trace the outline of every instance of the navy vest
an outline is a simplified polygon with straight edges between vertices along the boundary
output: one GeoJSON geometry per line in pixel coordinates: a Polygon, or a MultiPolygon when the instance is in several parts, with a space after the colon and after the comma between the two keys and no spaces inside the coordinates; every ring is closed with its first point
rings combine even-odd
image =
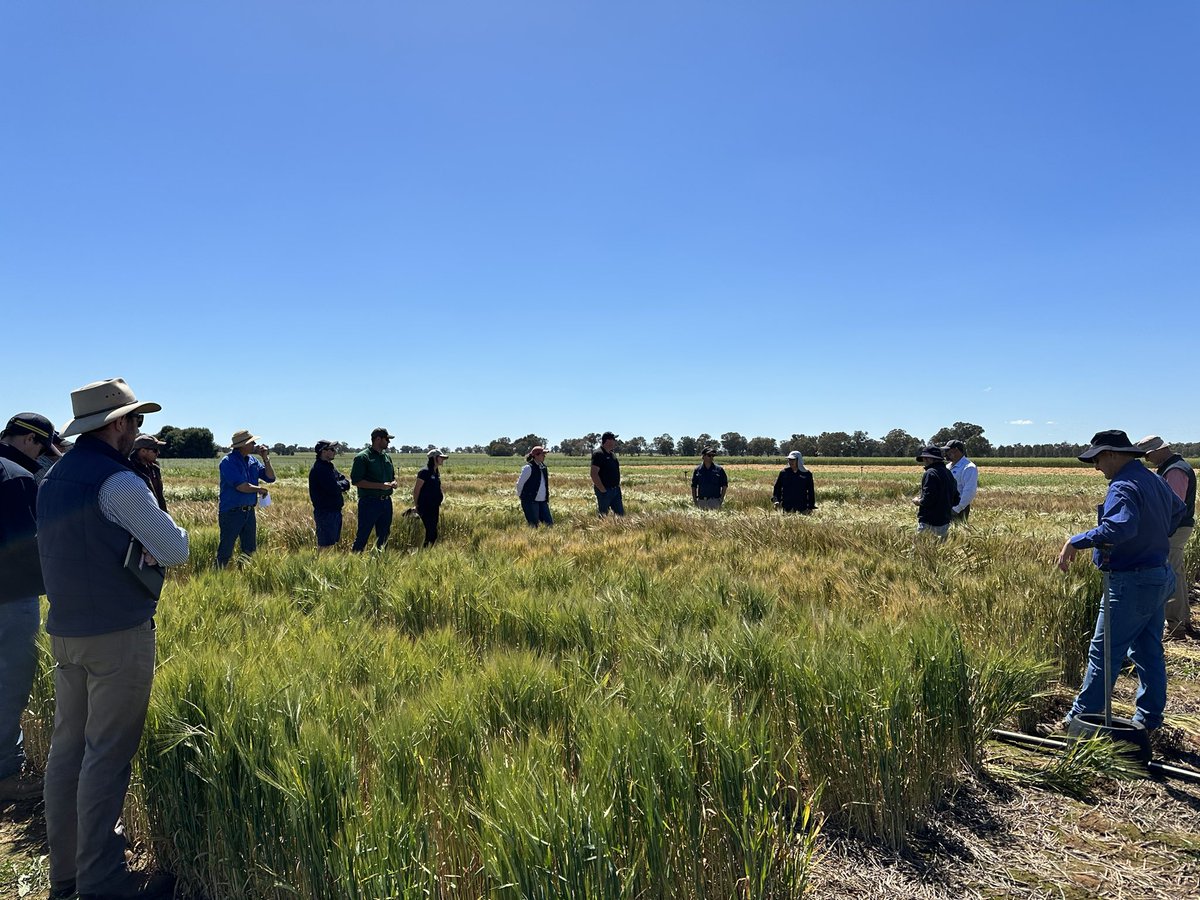
{"type": "Polygon", "coordinates": [[[1184,502],[1187,509],[1185,517],[1179,527],[1195,527],[1195,501],[1197,480],[1194,470],[1179,454],[1174,454],[1156,469],[1158,475],[1164,477],[1169,469],[1176,469],[1184,473],[1187,478],[1187,488],[1184,502]]]}
{"type": "Polygon", "coordinates": [[[103,441],[85,434],[78,440],[74,448],[55,465],[42,484],[38,494],[38,542],[49,607],[46,629],[52,635],[71,637],[98,635],[129,629],[146,622],[153,616],[158,602],[123,565],[132,535],[105,517],[99,506],[99,488],[108,477],[129,469],[128,461],[103,441]]]}
{"type": "Polygon", "coordinates": [[[534,500],[539,490],[543,476],[546,480],[546,499],[548,503],[549,498],[548,471],[542,466],[536,463],[530,462],[531,473],[529,478],[523,486],[520,495],[521,501],[530,501],[534,500]]]}

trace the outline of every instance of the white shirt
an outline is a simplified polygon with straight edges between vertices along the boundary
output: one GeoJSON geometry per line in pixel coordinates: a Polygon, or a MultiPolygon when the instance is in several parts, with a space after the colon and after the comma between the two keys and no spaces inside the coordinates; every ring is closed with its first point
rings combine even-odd
{"type": "Polygon", "coordinates": [[[953,464],[950,469],[956,480],[960,496],[959,504],[953,507],[953,513],[959,513],[971,504],[977,492],[978,482],[978,467],[964,455],[958,462],[953,464]]]}
{"type": "MultiPolygon", "coordinates": [[[[532,475],[532,463],[527,463],[522,469],[516,484],[516,493],[519,497],[523,487],[532,475]]],[[[541,482],[533,500],[540,502],[544,502],[547,498],[547,481],[545,468],[543,465],[541,482]]]]}

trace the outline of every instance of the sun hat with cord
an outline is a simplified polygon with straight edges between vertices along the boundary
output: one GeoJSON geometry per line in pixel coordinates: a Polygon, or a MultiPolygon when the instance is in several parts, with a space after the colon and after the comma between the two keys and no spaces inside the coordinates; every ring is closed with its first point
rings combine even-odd
{"type": "Polygon", "coordinates": [[[149,413],[161,411],[161,407],[158,403],[138,401],[132,390],[122,378],[114,378],[88,384],[71,392],[73,417],[59,433],[65,437],[98,430],[115,420],[132,413],[149,413]]]}
{"type": "Polygon", "coordinates": [[[231,439],[231,448],[235,449],[239,447],[259,441],[261,438],[245,428],[234,433],[231,439]]]}

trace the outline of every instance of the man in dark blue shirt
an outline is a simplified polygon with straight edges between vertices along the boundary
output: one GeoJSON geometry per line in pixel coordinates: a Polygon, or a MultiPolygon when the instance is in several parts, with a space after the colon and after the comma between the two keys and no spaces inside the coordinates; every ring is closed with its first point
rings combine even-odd
{"type": "Polygon", "coordinates": [[[707,447],[702,450],[702,463],[694,469],[691,483],[694,503],[698,508],[715,510],[720,509],[727,490],[728,480],[723,468],[715,464],[715,448],[707,447]]]}
{"type": "Polygon", "coordinates": [[[1166,699],[1166,673],[1162,642],[1166,600],[1174,589],[1174,575],[1168,563],[1169,538],[1183,519],[1186,508],[1165,482],[1136,459],[1145,454],[1130,442],[1124,431],[1114,430],[1098,432],[1080,458],[1102,472],[1110,483],[1104,503],[1098,509],[1098,526],[1067,539],[1060,553],[1057,567],[1066,572],[1079,550],[1093,548],[1093,562],[1105,573],[1110,651],[1108,666],[1109,685],[1104,685],[1104,615],[1099,616],[1089,650],[1089,660],[1084,680],[1066,722],[1080,714],[1102,712],[1106,691],[1111,690],[1126,654],[1133,662],[1140,678],[1134,720],[1150,731],[1161,726],[1166,699]]]}
{"type": "Polygon", "coordinates": [[[318,551],[334,546],[339,542],[342,529],[342,511],[350,483],[347,477],[334,467],[333,461],[338,451],[336,443],[328,440],[319,440],[315,445],[316,459],[309,473],[309,492],[312,505],[318,551]]]}

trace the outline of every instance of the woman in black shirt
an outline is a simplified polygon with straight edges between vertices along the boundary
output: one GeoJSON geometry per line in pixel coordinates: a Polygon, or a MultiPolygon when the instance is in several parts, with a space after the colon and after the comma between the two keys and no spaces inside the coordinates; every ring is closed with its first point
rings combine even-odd
{"type": "Polygon", "coordinates": [[[413,493],[414,506],[425,527],[425,547],[431,546],[437,541],[438,533],[439,510],[443,499],[443,494],[440,482],[440,467],[446,455],[438,450],[430,450],[428,456],[428,465],[417,473],[413,493]]]}

